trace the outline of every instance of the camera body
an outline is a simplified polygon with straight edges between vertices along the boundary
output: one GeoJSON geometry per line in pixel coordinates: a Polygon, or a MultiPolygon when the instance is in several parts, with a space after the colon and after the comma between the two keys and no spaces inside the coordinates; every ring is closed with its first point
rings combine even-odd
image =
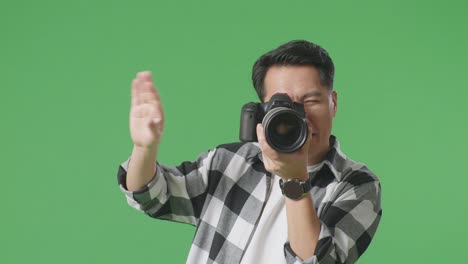
{"type": "Polygon", "coordinates": [[[304,108],[303,104],[292,101],[288,95],[284,93],[277,93],[272,96],[269,102],[261,103],[255,103],[251,102],[244,105],[241,111],[240,134],[240,140],[246,142],[257,142],[256,125],[262,123],[267,143],[274,149],[280,152],[287,153],[296,151],[304,145],[307,139],[308,131],[304,108]]]}

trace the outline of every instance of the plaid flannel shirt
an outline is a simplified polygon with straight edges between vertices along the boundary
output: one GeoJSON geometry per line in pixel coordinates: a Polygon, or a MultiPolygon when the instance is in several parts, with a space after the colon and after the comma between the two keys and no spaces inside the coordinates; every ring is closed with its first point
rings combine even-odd
{"type": "MultiPolygon", "coordinates": [[[[194,161],[186,161],[177,166],[167,166],[157,163],[155,177],[140,191],[129,192],[126,187],[126,173],[131,157],[121,164],[118,171],[118,182],[130,205],[152,217],[195,225],[196,231],[186,263],[240,263],[254,233],[271,191],[273,177],[264,167],[258,143],[232,143],[219,146],[203,153],[194,161]]],[[[378,179],[364,164],[358,163],[348,158],[340,151],[338,140],[332,134],[330,141],[332,147],[326,157],[320,170],[309,175],[312,179],[312,189],[310,190],[321,225],[321,229],[314,256],[304,260],[300,259],[291,248],[288,241],[284,241],[284,254],[286,263],[354,263],[368,247],[377,229],[382,214],[381,205],[381,187],[378,179]]]]}

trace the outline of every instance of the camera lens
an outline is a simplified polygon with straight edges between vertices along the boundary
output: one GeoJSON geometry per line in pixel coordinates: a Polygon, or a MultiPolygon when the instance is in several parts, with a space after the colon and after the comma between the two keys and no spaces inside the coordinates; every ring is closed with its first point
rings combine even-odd
{"type": "Polygon", "coordinates": [[[266,114],[262,122],[264,127],[265,135],[268,144],[274,149],[280,152],[293,152],[303,146],[307,138],[307,125],[304,119],[295,111],[291,109],[283,107],[279,107],[273,109],[266,114]]]}

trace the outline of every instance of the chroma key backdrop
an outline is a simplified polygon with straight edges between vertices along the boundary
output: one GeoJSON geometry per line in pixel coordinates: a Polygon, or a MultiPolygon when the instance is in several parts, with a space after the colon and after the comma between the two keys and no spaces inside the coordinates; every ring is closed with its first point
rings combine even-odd
{"type": "Polygon", "coordinates": [[[464,1],[314,1],[161,1],[157,0],[105,1],[8,1],[4,0],[0,2],[1,174],[0,263],[185,263],[195,230],[194,226],[153,219],[131,208],[117,185],[117,167],[130,156],[133,144],[129,132],[130,83],[138,71],[151,70],[161,95],[166,121],[164,133],[159,151],[159,162],[170,165],[176,165],[222,143],[238,141],[241,106],[250,101],[258,102],[250,77],[253,63],[262,54],[290,40],[303,39],[318,43],[329,52],[336,66],[335,89],[338,93],[338,110],[332,133],[339,138],[343,152],[353,159],[365,163],[381,179],[383,217],[373,241],[358,263],[466,263],[468,209],[467,137],[468,133],[468,67],[468,4],[464,1]]]}

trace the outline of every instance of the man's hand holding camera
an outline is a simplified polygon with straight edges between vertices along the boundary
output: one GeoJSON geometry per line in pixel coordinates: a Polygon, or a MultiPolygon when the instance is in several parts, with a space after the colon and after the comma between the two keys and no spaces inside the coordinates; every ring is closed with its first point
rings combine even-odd
{"type": "Polygon", "coordinates": [[[296,179],[304,181],[308,178],[307,166],[308,164],[308,153],[311,137],[311,130],[305,116],[304,105],[293,101],[286,93],[277,93],[272,96],[268,102],[262,103],[247,103],[242,108],[241,115],[240,138],[243,141],[258,141],[262,152],[264,165],[266,170],[279,176],[284,179],[296,179]]]}
{"type": "Polygon", "coordinates": [[[308,157],[308,150],[311,138],[311,133],[309,132],[306,143],[299,149],[290,153],[283,153],[275,150],[266,142],[263,125],[258,122],[256,129],[258,141],[262,152],[263,161],[265,166],[265,169],[285,179],[293,179],[306,180],[308,177],[307,167],[308,157]]]}

